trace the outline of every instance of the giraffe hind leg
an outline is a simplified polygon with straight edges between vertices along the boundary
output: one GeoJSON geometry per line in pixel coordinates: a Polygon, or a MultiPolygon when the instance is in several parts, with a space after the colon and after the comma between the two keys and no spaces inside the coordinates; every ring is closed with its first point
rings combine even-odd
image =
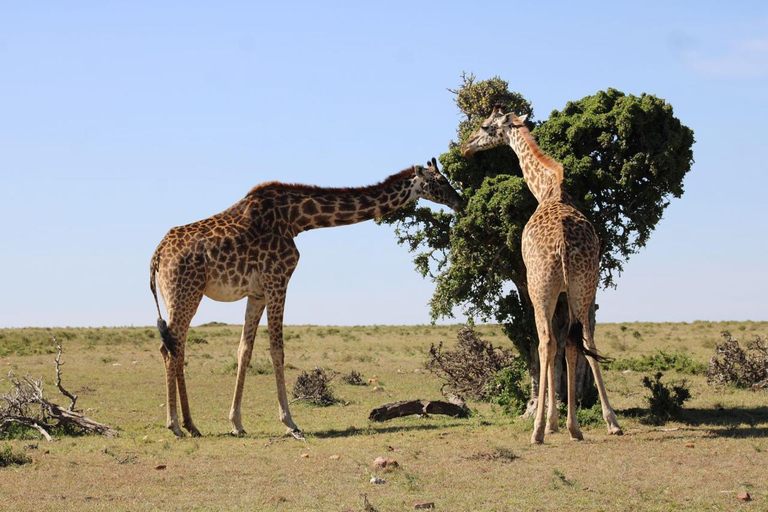
{"type": "Polygon", "coordinates": [[[170,298],[167,302],[168,318],[165,335],[161,329],[163,344],[161,348],[166,370],[167,421],[166,426],[178,437],[185,436],[180,426],[177,404],[177,393],[182,415],[182,426],[194,437],[200,436],[200,432],[194,424],[190,411],[184,373],[184,365],[185,347],[188,329],[192,319],[202,298],[202,289],[186,290],[186,294],[180,297],[176,297],[175,293],[179,288],[170,290],[161,288],[164,297],[170,298]]]}
{"type": "Polygon", "coordinates": [[[605,359],[598,355],[593,336],[590,322],[589,307],[581,308],[578,318],[580,323],[584,326],[582,329],[582,338],[587,347],[580,347],[585,353],[588,362],[593,373],[601,404],[603,416],[608,428],[609,435],[622,435],[623,432],[617,421],[614,411],[610,404],[604,382],[602,378],[600,367],[600,361],[605,359]]]}

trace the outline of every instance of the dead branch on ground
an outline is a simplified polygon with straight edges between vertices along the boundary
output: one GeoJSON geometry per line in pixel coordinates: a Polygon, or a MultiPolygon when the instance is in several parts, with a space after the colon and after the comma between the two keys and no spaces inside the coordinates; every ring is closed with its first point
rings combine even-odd
{"type": "Polygon", "coordinates": [[[16,424],[37,430],[46,440],[51,441],[50,431],[57,428],[72,429],[76,431],[99,434],[110,437],[117,436],[117,432],[108,426],[92,420],[73,408],[78,397],[68,392],[61,384],[61,357],[62,351],[61,344],[57,343],[58,353],[55,360],[57,379],[56,386],[63,395],[69,398],[71,402],[69,408],[64,408],[48,400],[44,394],[42,377],[36,380],[28,376],[17,378],[13,371],[9,372],[8,379],[12,386],[11,390],[7,393],[0,395],[0,400],[4,401],[5,405],[0,404],[0,435],[10,424],[16,424]]]}

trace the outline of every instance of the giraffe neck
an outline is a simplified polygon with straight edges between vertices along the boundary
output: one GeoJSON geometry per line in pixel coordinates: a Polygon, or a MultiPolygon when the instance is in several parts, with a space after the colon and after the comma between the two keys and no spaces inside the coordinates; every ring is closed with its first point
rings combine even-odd
{"type": "Polygon", "coordinates": [[[380,217],[409,203],[418,198],[414,178],[415,174],[412,168],[391,176],[378,185],[355,188],[326,188],[302,185],[293,185],[278,183],[269,183],[255,187],[248,196],[271,198],[281,213],[282,220],[287,221],[289,231],[294,236],[301,232],[319,228],[349,225],[380,217]]]}
{"type": "Polygon", "coordinates": [[[545,154],[537,144],[527,128],[523,127],[509,129],[509,144],[518,157],[526,184],[539,203],[552,199],[559,200],[563,199],[562,183],[563,179],[563,167],[553,159],[545,154]]]}

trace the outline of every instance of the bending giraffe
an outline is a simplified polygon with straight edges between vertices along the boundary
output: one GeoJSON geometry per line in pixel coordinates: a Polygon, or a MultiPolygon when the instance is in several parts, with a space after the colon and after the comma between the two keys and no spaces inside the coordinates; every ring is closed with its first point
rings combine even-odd
{"type": "Polygon", "coordinates": [[[540,372],[538,401],[531,443],[542,443],[545,435],[544,404],[547,404],[546,433],[558,431],[558,417],[554,380],[554,359],[558,348],[552,321],[559,294],[565,291],[569,308],[570,324],[566,345],[567,387],[568,401],[566,425],[573,440],[583,439],[576,416],[576,365],[580,351],[585,354],[595,378],[604,417],[610,434],[623,434],[610,405],[600,371],[589,311],[595,299],[599,276],[600,243],[593,226],[582,213],[575,208],[570,197],[563,189],[563,167],[541,150],[524,124],[526,116],[518,117],[511,113],[505,114],[498,106],[475,132],[471,134],[460,149],[465,156],[506,144],[512,148],[518,157],[526,184],[540,204],[525,226],[522,236],[522,254],[527,273],[528,292],[534,307],[539,342],[540,372]]]}
{"type": "Polygon", "coordinates": [[[184,374],[184,349],[190,323],[204,295],[215,300],[229,302],[247,297],[246,314],[238,351],[237,379],[229,417],[234,435],[243,435],[241,404],[244,382],[259,322],[266,307],[272,363],[276,380],[280,419],[295,438],[304,437],[290,415],[284,376],[283,317],[287,285],[300,257],[293,240],[299,233],[313,229],[353,224],[382,216],[420,198],[425,198],[459,210],[461,198],[439,171],[434,157],[427,167],[415,166],[393,175],[377,185],[357,188],[328,188],[272,182],[257,185],[241,200],[225,211],[203,220],[171,229],[157,247],[150,264],[150,286],[158,310],[158,327],[162,340],[161,351],[165,365],[167,400],[167,427],[178,437],[185,435],[178,424],[177,393],[181,404],[182,426],[193,436],[201,436],[190,414],[184,374]],[[163,299],[168,315],[168,321],[163,320],[157,296],[158,288],[163,299]]]}

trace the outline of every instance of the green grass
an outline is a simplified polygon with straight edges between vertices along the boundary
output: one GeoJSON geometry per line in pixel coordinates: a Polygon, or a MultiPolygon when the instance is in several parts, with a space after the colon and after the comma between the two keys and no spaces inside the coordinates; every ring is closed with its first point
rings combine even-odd
{"type": "MultiPolygon", "coordinates": [[[[80,396],[77,404],[87,416],[119,429],[120,437],[65,436],[50,444],[32,434],[4,441],[12,454],[28,456],[30,463],[0,468],[4,509],[15,510],[363,510],[363,494],[377,510],[409,510],[415,501],[434,501],[438,510],[705,510],[767,509],[768,498],[768,393],[707,386],[705,376],[685,371],[689,364],[665,370],[664,381],[687,380],[692,396],[676,419],[659,428],[642,422],[649,409],[642,380],[650,372],[606,369],[603,376],[625,436],[607,436],[599,407],[579,412],[586,441],[572,443],[565,431],[547,436],[543,446],[530,446],[531,420],[504,415],[497,404],[469,403],[474,413],[469,419],[410,416],[378,424],[366,420],[372,408],[395,400],[440,398],[440,381],[422,368],[430,343],[454,344],[458,326],[287,326],[285,343],[288,390],[301,372],[319,367],[345,374],[356,371],[376,384],[352,387],[334,379],[334,392],[346,405],[318,407],[298,402],[291,405],[294,419],[307,434],[306,444],[286,437],[277,416],[274,374],[252,370],[246,381],[243,405],[244,438],[231,438],[228,416],[235,379],[232,368],[240,337],[240,326],[216,324],[191,328],[190,336],[208,343],[188,343],[186,373],[192,412],[203,438],[176,440],[165,427],[164,374],[158,339],[154,328],[67,329],[0,329],[0,392],[8,391],[7,371],[44,377],[48,397],[64,406],[68,401],[55,393],[52,334],[64,343],[64,386],[80,396]],[[384,474],[370,467],[378,455],[397,460],[401,468],[384,474]],[[747,489],[754,501],[743,505],[736,496],[747,489]],[[370,484],[372,474],[387,479],[386,485],[370,484]]],[[[603,354],[621,360],[653,360],[660,353],[695,364],[707,364],[723,329],[736,333],[741,341],[768,334],[768,322],[697,322],[601,324],[596,329],[596,343],[603,354]]],[[[269,352],[265,326],[256,338],[252,367],[268,368],[269,352]]],[[[498,326],[478,326],[483,338],[511,347],[498,326]]]]}

